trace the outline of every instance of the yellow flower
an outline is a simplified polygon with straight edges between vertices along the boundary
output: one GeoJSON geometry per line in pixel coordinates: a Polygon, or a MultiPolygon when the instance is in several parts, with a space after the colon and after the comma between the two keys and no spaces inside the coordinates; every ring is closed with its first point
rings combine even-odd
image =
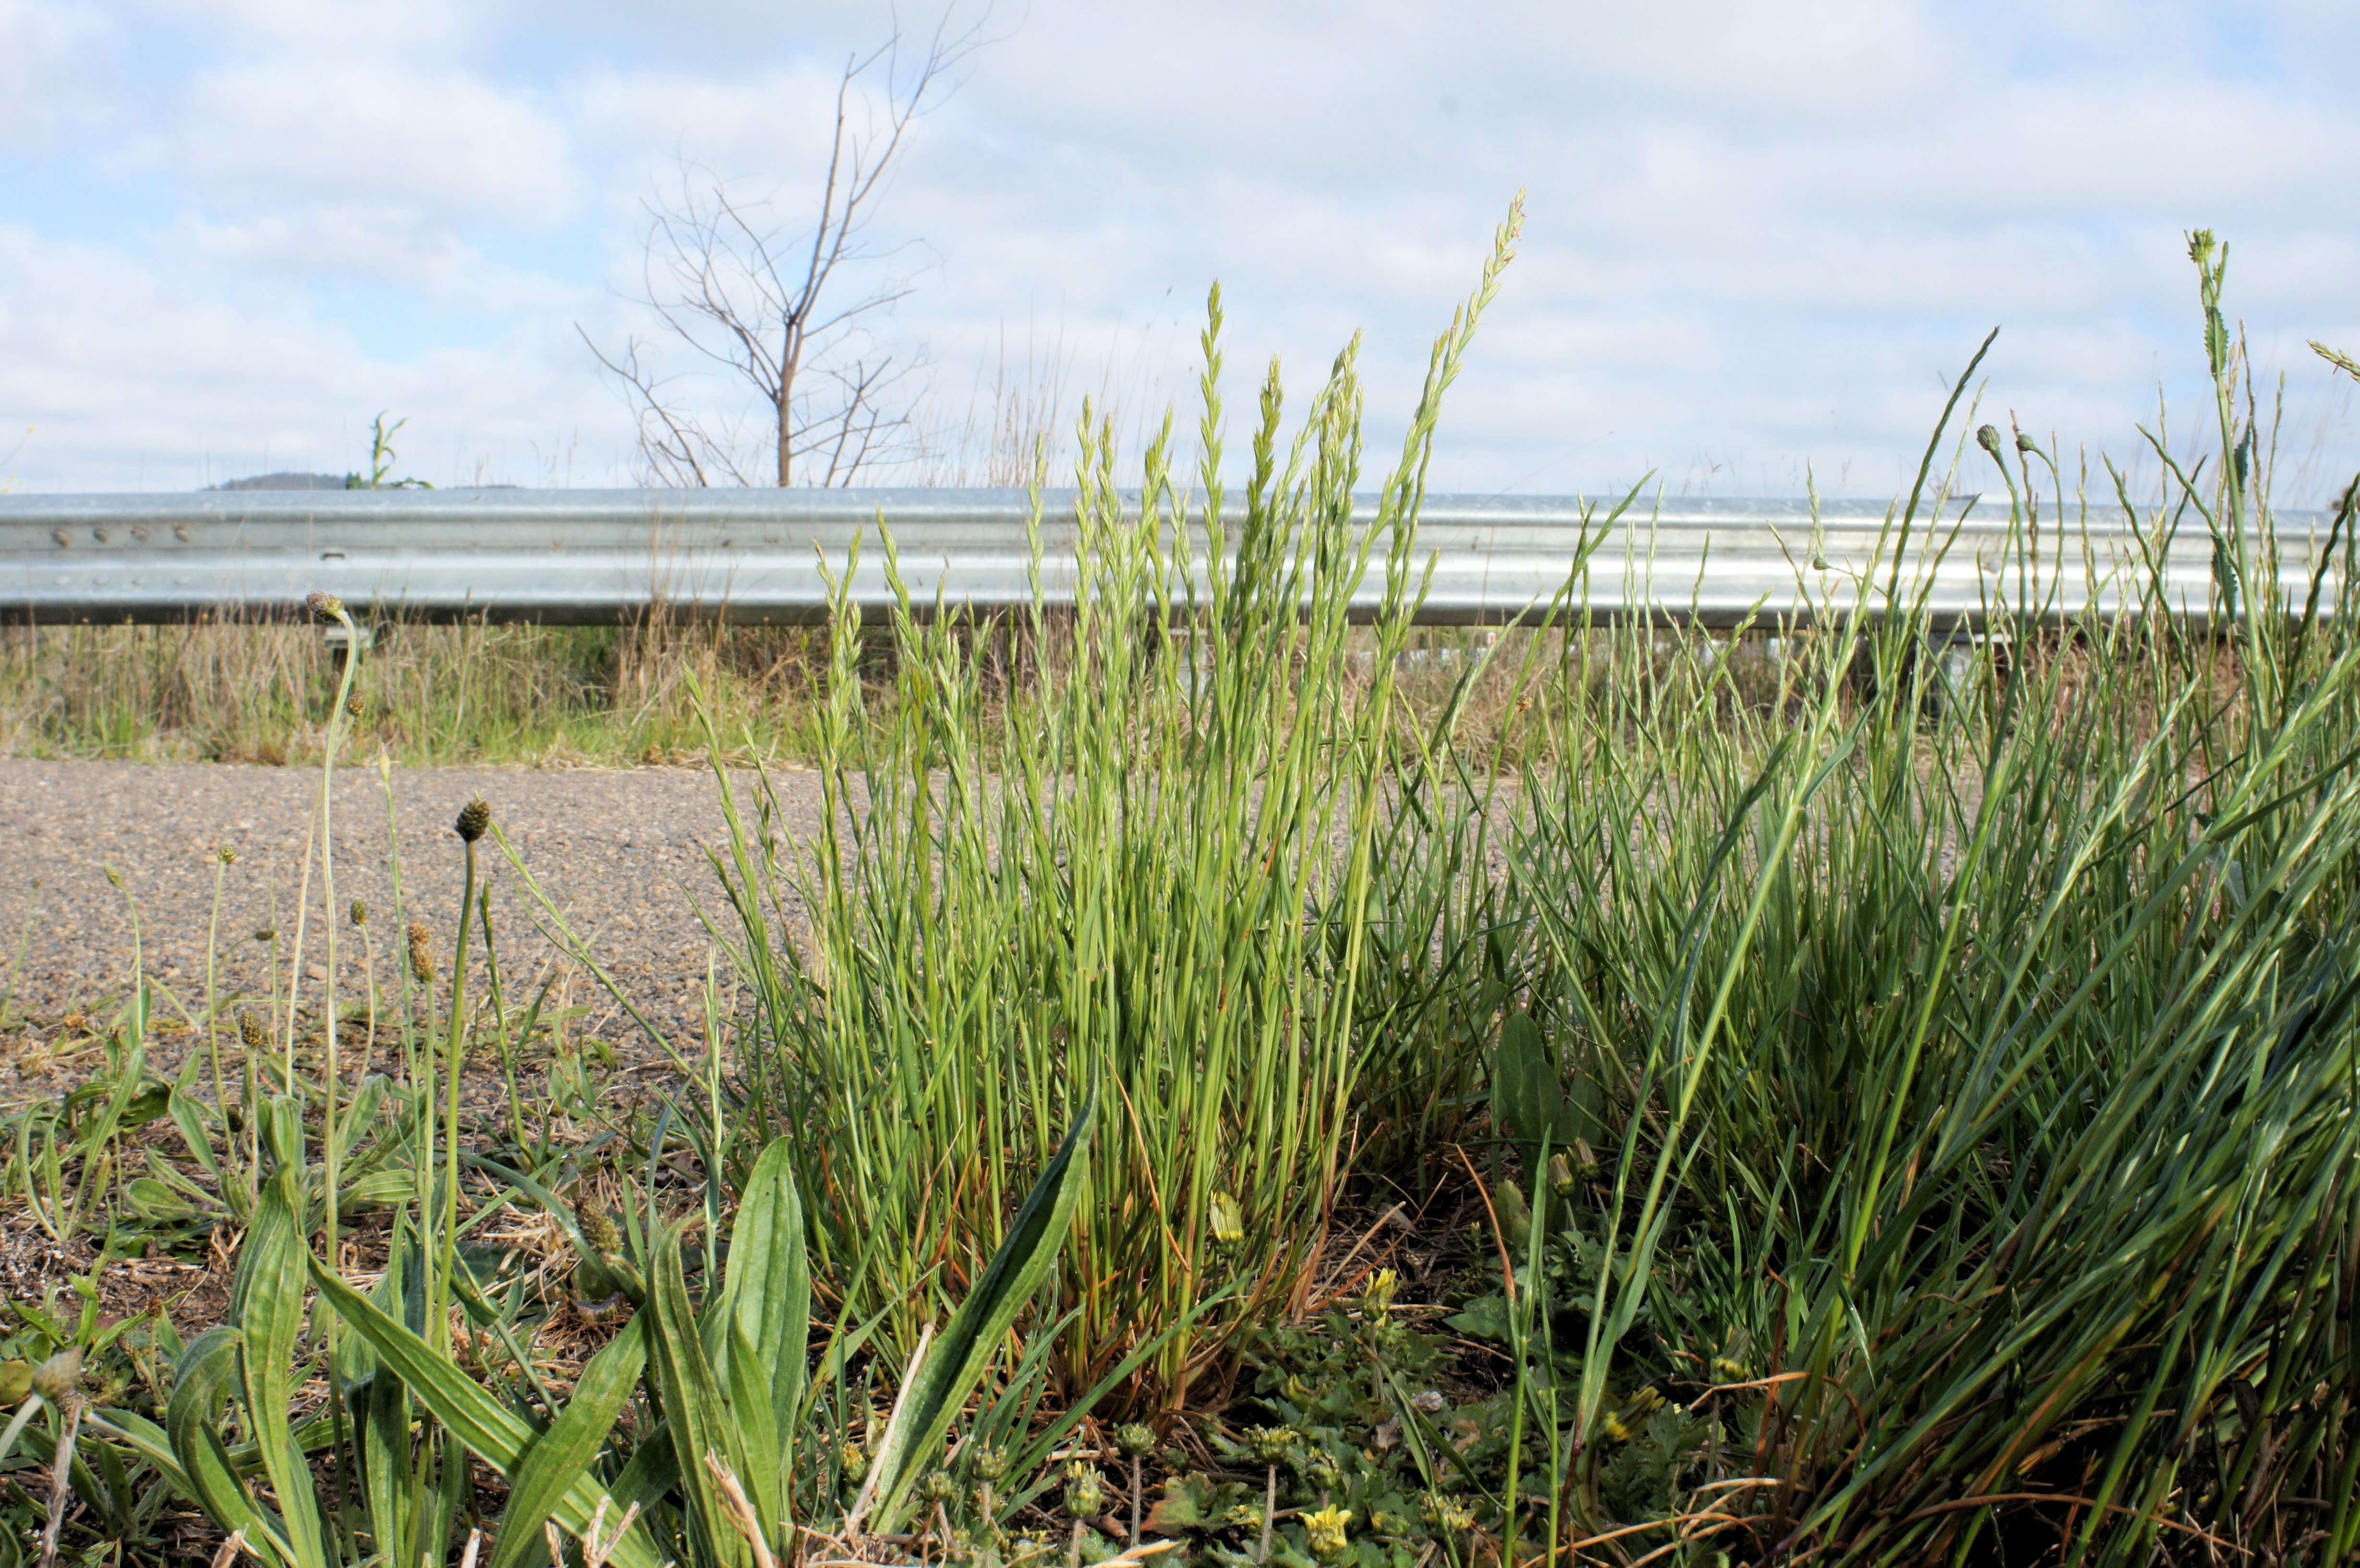
{"type": "Polygon", "coordinates": [[[1348,1545],[1347,1528],[1353,1517],[1351,1510],[1337,1508],[1331,1505],[1302,1515],[1313,1555],[1324,1560],[1331,1560],[1342,1555],[1348,1545]]]}
{"type": "Polygon", "coordinates": [[[1227,1192],[1217,1192],[1211,1198],[1208,1207],[1209,1228],[1215,1242],[1225,1246],[1234,1245],[1242,1240],[1243,1235],[1241,1208],[1237,1199],[1227,1192]]]}

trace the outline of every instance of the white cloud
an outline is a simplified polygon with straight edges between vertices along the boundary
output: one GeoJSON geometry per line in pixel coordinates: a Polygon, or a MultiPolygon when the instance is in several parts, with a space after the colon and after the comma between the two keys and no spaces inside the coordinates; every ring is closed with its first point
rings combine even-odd
{"type": "Polygon", "coordinates": [[[104,118],[105,106],[99,78],[110,28],[107,18],[85,7],[43,0],[0,0],[0,147],[41,151],[54,147],[68,131],[86,127],[104,118]]]}
{"type": "Polygon", "coordinates": [[[565,127],[519,93],[460,73],[311,57],[204,70],[190,82],[173,131],[151,148],[151,156],[184,172],[202,190],[217,191],[240,206],[273,206],[294,198],[333,201],[402,200],[433,212],[525,227],[561,222],[573,212],[581,191],[565,127]]]}
{"type": "MultiPolygon", "coordinates": [[[[956,410],[1011,336],[1056,347],[1073,387],[1119,387],[1131,407],[1187,387],[1206,284],[1226,284],[1233,426],[1264,356],[1279,352],[1301,393],[1362,324],[1374,452],[1388,452],[1436,332],[1470,285],[1508,194],[1530,187],[1528,237],[1446,419],[1442,483],[1591,486],[1655,465],[1689,484],[1799,485],[1805,462],[1874,491],[1913,466],[1949,377],[1996,321],[1990,398],[2036,428],[2126,450],[2160,380],[2185,396],[2195,364],[2182,230],[2209,223],[2236,242],[2231,294],[2266,365],[2285,365],[2304,431],[2342,405],[2300,345],[2309,335],[2360,343],[2348,292],[2360,250],[2360,110],[2339,73],[2360,40],[2360,14],[2327,0],[1952,5],[1923,0],[1670,0],[1655,5],[1524,0],[1446,8],[1392,0],[1154,0],[1117,7],[1032,0],[954,99],[919,124],[873,234],[883,246],[923,238],[941,256],[886,328],[904,350],[932,349],[938,406],[956,410]]],[[[144,181],[138,229],[60,248],[82,219],[32,206],[13,243],[0,421],[69,409],[53,482],[122,468],[107,451],[226,452],[233,427],[274,428],[325,450],[374,408],[409,399],[434,443],[531,442],[575,423],[612,446],[627,426],[570,325],[614,342],[628,326],[643,197],[680,157],[707,164],[794,229],[816,184],[844,52],[888,26],[883,0],[658,6],[650,0],[429,0],[395,11],[338,0],[114,0],[71,13],[41,0],[0,0],[0,38],[102,85],[119,77],[137,26],[181,29],[190,63],[81,99],[0,52],[0,146],[74,127],[94,181],[144,181]],[[62,275],[84,264],[173,348],[158,385],[105,321],[107,297],[62,275]]],[[[2348,424],[2330,427],[2319,471],[2360,456],[2348,424]]]]}

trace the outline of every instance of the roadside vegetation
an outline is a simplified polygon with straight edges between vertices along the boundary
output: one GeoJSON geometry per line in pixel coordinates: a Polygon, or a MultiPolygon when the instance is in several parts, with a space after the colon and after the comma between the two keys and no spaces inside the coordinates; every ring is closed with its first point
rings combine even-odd
{"type": "MultiPolygon", "coordinates": [[[[1952,646],[1930,626],[1909,567],[1961,465],[1998,470],[2016,522],[2081,501],[2038,445],[1969,423],[1970,365],[1875,571],[1837,591],[1810,625],[1726,640],[1586,618],[1579,574],[1514,637],[1477,645],[1437,689],[1404,690],[1422,572],[1414,528],[1439,409],[1515,237],[1513,218],[1479,289],[1442,337],[1402,452],[1365,476],[1352,352],[1297,415],[1267,379],[1241,463],[1227,463],[1218,295],[1206,334],[1202,421],[1142,455],[1142,502],[1117,492],[1111,437],[1085,427],[1079,610],[988,626],[839,613],[802,658],[801,748],[829,792],[816,842],[781,840],[760,770],[724,769],[713,1004],[694,1038],[644,1029],[659,1073],[620,1074],[568,1051],[547,997],[504,991],[483,887],[511,877],[592,981],[606,979],[487,802],[410,855],[464,855],[468,892],[454,909],[344,908],[322,886],[309,940],[366,946],[365,995],[310,978],[300,935],[269,998],[211,996],[196,1034],[160,1036],[145,986],[87,1031],[100,1062],[73,1091],[18,1103],[2,1141],[13,1276],[49,1281],[0,1326],[0,1562],[358,1563],[1185,1563],[1425,1568],[1519,1564],[2345,1563],[2360,1544],[2360,688],[2353,495],[2283,574],[2248,373],[2219,306],[2226,253],[2193,243],[2220,448],[2142,519],[2216,540],[2213,615],[2174,620],[2131,582],[2127,614],[2066,625],[1995,606],[1983,640],[1952,646]],[[1171,602],[1168,550],[1227,485],[1251,502],[1195,603],[1171,602]],[[191,1287],[123,1311],[143,1269],[191,1287]],[[1373,626],[1346,619],[1362,583],[1382,586],[1373,626]]],[[[253,724],[323,769],[374,744],[403,656],[384,641],[253,724]]],[[[753,714],[707,670],[682,673],[680,749],[759,761],[753,714]]]]}

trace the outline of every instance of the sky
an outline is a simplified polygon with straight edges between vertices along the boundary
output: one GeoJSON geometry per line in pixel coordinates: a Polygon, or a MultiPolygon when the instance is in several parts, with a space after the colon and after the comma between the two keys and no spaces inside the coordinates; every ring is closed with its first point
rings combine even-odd
{"type": "MultiPolygon", "coordinates": [[[[981,428],[1054,392],[1063,430],[1088,392],[1132,441],[1174,402],[1190,431],[1207,286],[1220,284],[1230,461],[1241,462],[1258,381],[1274,355],[1298,411],[1357,331],[1373,471],[1397,448],[1436,334],[1473,285],[1510,200],[1524,191],[1523,240],[1443,411],[1430,485],[1447,491],[1600,494],[1652,474],[1668,494],[1890,495],[1913,473],[1950,383],[1994,326],[1978,413],[2153,480],[2139,426],[2187,450],[2211,418],[2186,232],[2203,225],[2230,240],[2229,303],[2280,419],[2280,498],[2312,505],[2360,468],[2360,394],[2304,345],[2360,346],[2360,7],[2337,0],[2243,5],[2085,0],[1370,4],[1022,0],[952,16],[981,38],[914,124],[839,296],[904,290],[869,323],[865,352],[912,367],[904,400],[927,452],[880,480],[976,477],[981,428]]],[[[714,420],[744,419],[745,398],[663,343],[641,296],[650,202],[695,169],[792,239],[814,209],[844,65],[901,30],[904,71],[941,13],[847,0],[0,0],[0,488],[181,490],[261,470],[365,468],[373,416],[403,419],[396,470],[440,484],[629,485],[643,476],[632,407],[594,355],[637,341],[683,407],[714,420]]],[[[873,124],[882,69],[861,78],[854,125],[873,124]]]]}

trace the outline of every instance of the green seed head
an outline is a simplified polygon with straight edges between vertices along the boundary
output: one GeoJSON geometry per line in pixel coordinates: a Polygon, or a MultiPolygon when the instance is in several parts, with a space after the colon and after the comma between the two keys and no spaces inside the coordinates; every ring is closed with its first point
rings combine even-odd
{"type": "Polygon", "coordinates": [[[928,1472],[921,1480],[918,1488],[919,1495],[926,1501],[938,1503],[946,1502],[957,1493],[957,1484],[948,1472],[938,1469],[928,1472]]]}
{"type": "Polygon", "coordinates": [[[1256,1426],[1248,1429],[1245,1434],[1245,1445],[1248,1452],[1256,1462],[1273,1466],[1288,1460],[1296,1440],[1296,1434],[1291,1428],[1282,1425],[1273,1427],[1256,1426]]]}
{"type": "Polygon", "coordinates": [[[612,1216],[604,1205],[586,1196],[577,1196],[575,1205],[577,1218],[584,1238],[593,1252],[603,1261],[615,1262],[621,1258],[623,1246],[621,1235],[612,1216]]]}
{"type": "Polygon", "coordinates": [[[365,901],[356,898],[352,901],[349,910],[350,922],[356,927],[365,927],[367,923],[367,908],[365,901]]]}
{"type": "Polygon", "coordinates": [[[869,1466],[868,1456],[858,1443],[847,1441],[841,1445],[838,1455],[843,1474],[847,1479],[857,1482],[865,1478],[869,1466]]]}
{"type": "Polygon", "coordinates": [[[1133,1422],[1118,1426],[1112,1434],[1115,1445],[1119,1452],[1127,1457],[1140,1458],[1152,1450],[1155,1441],[1153,1431],[1144,1424],[1133,1422]]]}
{"type": "Polygon", "coordinates": [[[1455,1534],[1471,1530],[1475,1522],[1471,1509],[1458,1498],[1436,1492],[1428,1492],[1424,1497],[1422,1512],[1428,1526],[1439,1531],[1455,1534]]]}
{"type": "Polygon", "coordinates": [[[2001,457],[2002,449],[2000,433],[1994,425],[1986,423],[1978,428],[1975,438],[1979,445],[1988,453],[1996,460],[2001,457]]]}
{"type": "Polygon", "coordinates": [[[997,1447],[985,1445],[975,1450],[968,1462],[970,1472],[977,1481],[988,1485],[996,1483],[1005,1476],[1008,1467],[1007,1456],[997,1447]]]}
{"type": "Polygon", "coordinates": [[[1085,1461],[1077,1460],[1069,1463],[1065,1471],[1063,1502],[1067,1516],[1076,1519],[1091,1519],[1104,1513],[1108,1505],[1109,1494],[1103,1476],[1095,1466],[1085,1461]]]}
{"type": "Polygon", "coordinates": [[[32,1371],[31,1391],[52,1405],[60,1403],[75,1390],[80,1379],[82,1364],[82,1352],[77,1347],[70,1346],[52,1355],[32,1371]]]}
{"type": "Polygon", "coordinates": [[[1495,1184],[1493,1198],[1495,1210],[1502,1236],[1511,1247],[1521,1250],[1529,1237],[1531,1220],[1530,1210],[1521,1188],[1513,1181],[1503,1179],[1495,1184]]]}
{"type": "Polygon", "coordinates": [[[491,811],[487,803],[479,797],[471,800],[459,811],[453,829],[464,843],[472,844],[480,839],[490,824],[491,811]]]}

